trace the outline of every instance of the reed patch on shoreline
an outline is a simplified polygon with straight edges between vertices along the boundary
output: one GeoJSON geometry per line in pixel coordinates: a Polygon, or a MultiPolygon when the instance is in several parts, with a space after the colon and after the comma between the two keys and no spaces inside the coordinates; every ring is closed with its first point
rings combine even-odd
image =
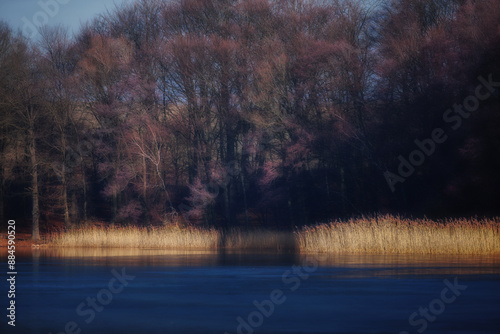
{"type": "Polygon", "coordinates": [[[462,254],[472,255],[500,253],[500,222],[498,218],[489,220],[483,219],[452,219],[440,221],[421,219],[413,220],[390,216],[384,216],[377,219],[373,218],[352,219],[348,221],[340,221],[303,228],[296,233],[298,245],[301,252],[334,253],[348,253],[361,254],[365,253],[384,254],[462,254]]]}
{"type": "Polygon", "coordinates": [[[205,250],[209,251],[218,249],[237,250],[274,251],[295,250],[295,238],[293,233],[281,231],[261,230],[248,230],[232,229],[223,233],[215,229],[206,229],[190,227],[182,228],[175,226],[151,227],[116,227],[92,226],[70,229],[64,232],[54,234],[48,238],[48,245],[66,247],[122,248],[140,248],[182,250],[205,250]]]}
{"type": "Polygon", "coordinates": [[[156,227],[114,227],[88,226],[86,227],[76,228],[54,235],[50,238],[49,244],[56,246],[69,247],[75,246],[80,247],[123,248],[143,248],[176,249],[211,250],[217,249],[219,240],[219,232],[214,229],[180,228],[176,226],[156,227]]]}
{"type": "Polygon", "coordinates": [[[191,227],[164,226],[160,227],[116,227],[90,226],[73,229],[53,235],[48,240],[49,246],[74,247],[122,248],[137,248],[195,250],[216,250],[220,249],[235,250],[296,251],[303,253],[360,254],[456,254],[471,255],[500,254],[500,219],[453,219],[438,221],[423,219],[407,219],[391,216],[384,216],[377,218],[362,218],[339,221],[300,228],[293,232],[265,230],[246,230],[234,229],[224,233],[214,229],[206,229],[191,227]]]}

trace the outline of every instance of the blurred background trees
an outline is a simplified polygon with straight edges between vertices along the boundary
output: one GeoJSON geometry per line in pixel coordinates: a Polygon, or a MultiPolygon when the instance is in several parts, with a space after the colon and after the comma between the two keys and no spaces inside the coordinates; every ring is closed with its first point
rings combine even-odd
{"type": "Polygon", "coordinates": [[[61,27],[43,29],[41,39],[34,43],[14,34],[4,23],[0,27],[0,215],[32,220],[35,238],[39,218],[44,228],[74,225],[93,219],[117,223],[156,224],[180,220],[224,228],[261,225],[287,228],[343,216],[379,212],[437,215],[498,214],[500,148],[498,88],[456,132],[443,122],[443,113],[474,92],[480,75],[499,81],[500,4],[495,0],[397,0],[382,2],[336,0],[324,1],[212,0],[141,0],[117,8],[87,24],[71,39],[61,27]],[[406,156],[416,149],[415,140],[427,138],[434,128],[444,128],[449,138],[403,183],[398,184],[393,194],[383,173],[398,170],[398,156],[406,156]]]}

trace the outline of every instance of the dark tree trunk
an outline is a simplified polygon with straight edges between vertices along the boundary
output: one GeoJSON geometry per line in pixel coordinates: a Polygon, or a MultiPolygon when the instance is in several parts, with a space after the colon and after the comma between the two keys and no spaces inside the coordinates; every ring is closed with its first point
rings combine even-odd
{"type": "Polygon", "coordinates": [[[36,152],[36,142],[34,130],[34,120],[30,119],[28,138],[29,142],[29,151],[31,168],[32,184],[31,182],[32,204],[32,240],[40,240],[39,223],[39,196],[38,173],[38,164],[36,152]]]}

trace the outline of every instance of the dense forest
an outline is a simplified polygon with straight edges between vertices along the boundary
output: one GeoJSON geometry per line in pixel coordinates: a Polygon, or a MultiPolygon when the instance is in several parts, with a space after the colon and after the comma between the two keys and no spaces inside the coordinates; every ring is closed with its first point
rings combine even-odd
{"type": "Polygon", "coordinates": [[[62,27],[44,27],[36,41],[27,40],[5,24],[0,24],[0,219],[15,219],[32,228],[36,239],[40,230],[75,226],[91,220],[120,224],[166,224],[175,221],[219,227],[254,226],[289,228],[339,217],[382,212],[387,213],[438,216],[499,214],[500,175],[500,2],[496,0],[394,0],[390,1],[306,0],[143,0],[119,6],[88,23],[73,37],[62,27]]]}

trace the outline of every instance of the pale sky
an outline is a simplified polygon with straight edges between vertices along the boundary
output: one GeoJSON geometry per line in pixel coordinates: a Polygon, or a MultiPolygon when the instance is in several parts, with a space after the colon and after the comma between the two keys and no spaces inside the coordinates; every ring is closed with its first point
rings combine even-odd
{"type": "Polygon", "coordinates": [[[71,33],[76,33],[79,29],[82,23],[87,22],[108,9],[112,10],[117,5],[127,0],[0,0],[0,20],[4,21],[15,31],[20,29],[25,36],[29,38],[35,38],[39,34],[34,31],[35,28],[45,24],[52,26],[57,25],[62,25],[69,28],[71,33]]]}
{"type": "MultiPolygon", "coordinates": [[[[21,30],[24,36],[33,39],[39,36],[35,29],[46,24],[50,26],[58,25],[62,25],[69,28],[70,34],[78,32],[82,24],[94,18],[98,15],[114,8],[124,2],[132,2],[135,0],[0,0],[0,21],[4,21],[15,31],[21,30]]],[[[366,4],[381,3],[385,0],[366,0],[366,4]]]]}

